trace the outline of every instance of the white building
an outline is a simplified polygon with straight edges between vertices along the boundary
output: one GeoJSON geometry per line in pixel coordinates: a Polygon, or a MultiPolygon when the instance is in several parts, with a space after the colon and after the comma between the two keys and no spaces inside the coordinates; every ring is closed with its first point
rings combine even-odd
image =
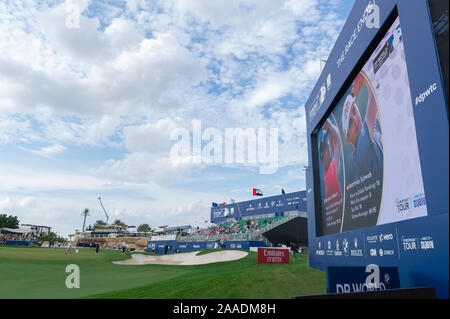
{"type": "Polygon", "coordinates": [[[51,227],[47,226],[36,225],[26,224],[22,224],[19,226],[19,230],[23,230],[29,232],[31,232],[34,236],[38,237],[48,235],[51,229],[51,227]]]}

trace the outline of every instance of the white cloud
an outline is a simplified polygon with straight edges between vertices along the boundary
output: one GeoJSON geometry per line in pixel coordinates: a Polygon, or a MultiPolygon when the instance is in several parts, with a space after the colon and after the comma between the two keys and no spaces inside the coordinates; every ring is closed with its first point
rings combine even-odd
{"type": "Polygon", "coordinates": [[[109,160],[102,166],[92,170],[92,173],[99,177],[109,180],[121,182],[142,183],[154,182],[157,183],[173,183],[182,179],[188,175],[192,166],[190,163],[185,164],[179,163],[173,163],[168,156],[161,156],[149,154],[136,153],[132,153],[125,156],[125,158],[121,160],[109,160]]]}
{"type": "MultiPolygon", "coordinates": [[[[320,72],[317,48],[321,47],[323,59],[328,54],[343,24],[342,16],[335,12],[338,4],[320,0],[275,1],[271,0],[159,1],[129,0],[124,7],[111,3],[81,0],[77,4],[80,10],[79,28],[68,28],[65,1],[58,4],[48,4],[30,1],[0,2],[0,147],[30,151],[30,159],[27,167],[0,166],[6,197],[0,198],[0,204],[15,210],[29,222],[47,222],[70,231],[79,221],[79,212],[86,206],[97,207],[97,192],[119,190],[127,195],[111,197],[111,214],[132,223],[146,222],[166,224],[186,216],[208,217],[211,197],[220,198],[224,194],[215,194],[201,184],[209,185],[206,165],[171,161],[170,150],[174,143],[169,133],[179,126],[191,130],[191,120],[202,120],[203,129],[213,127],[223,131],[227,127],[277,127],[279,134],[279,165],[293,171],[307,162],[306,127],[303,106],[320,72]],[[107,147],[112,150],[108,160],[79,155],[84,168],[66,166],[66,170],[46,169],[33,162],[34,155],[44,156],[50,166],[69,152],[88,147],[100,153],[99,147],[107,147]],[[194,181],[197,191],[188,186],[175,191],[170,184],[188,180],[194,181]],[[134,199],[152,194],[152,199],[134,199]],[[70,193],[62,199],[60,191],[70,193]]],[[[256,168],[243,165],[234,165],[243,176],[216,182],[228,185],[239,178],[245,180],[256,168]]],[[[298,179],[297,174],[283,174],[271,177],[276,185],[298,179]]],[[[104,213],[93,208],[98,220],[104,213]]]]}
{"type": "Polygon", "coordinates": [[[201,200],[194,200],[184,204],[184,205],[169,209],[167,212],[167,219],[169,224],[175,224],[179,225],[186,224],[184,225],[192,224],[200,220],[209,220],[210,204],[210,203],[207,204],[201,200]]]}
{"type": "Polygon", "coordinates": [[[178,181],[186,177],[190,172],[193,165],[190,161],[184,163],[171,160],[171,149],[174,143],[171,139],[171,133],[178,128],[184,128],[184,121],[178,118],[163,118],[154,122],[149,121],[134,125],[129,125],[123,129],[123,145],[129,152],[125,154],[123,159],[111,159],[101,166],[92,170],[92,173],[97,176],[117,182],[122,182],[143,183],[152,182],[166,184],[178,181]]]}
{"type": "Polygon", "coordinates": [[[51,145],[42,147],[37,150],[29,150],[32,152],[40,156],[51,158],[52,157],[56,154],[61,152],[65,150],[66,149],[64,146],[57,144],[53,145],[51,145]]]}
{"type": "Polygon", "coordinates": [[[30,129],[30,124],[29,120],[12,117],[7,115],[2,115],[0,112],[0,145],[4,144],[5,145],[14,143],[20,140],[20,136],[28,133],[30,129]]]}
{"type": "Polygon", "coordinates": [[[126,147],[129,151],[141,153],[168,153],[172,147],[171,134],[172,130],[183,126],[185,124],[179,119],[163,118],[155,122],[147,122],[143,124],[126,126],[123,131],[125,148],[126,147]]]}
{"type": "Polygon", "coordinates": [[[109,183],[105,181],[90,175],[81,171],[71,170],[52,169],[39,167],[24,167],[18,164],[3,163],[0,168],[0,174],[2,177],[2,191],[8,193],[15,193],[25,194],[45,192],[83,191],[93,191],[110,187],[109,183]]]}
{"type": "Polygon", "coordinates": [[[285,2],[285,7],[290,9],[296,16],[300,20],[306,22],[314,22],[318,24],[322,21],[320,19],[321,13],[317,8],[318,4],[318,0],[289,0],[285,2]]]}
{"type": "Polygon", "coordinates": [[[31,196],[27,196],[18,202],[18,206],[23,207],[34,207],[36,204],[36,197],[31,196]]]}
{"type": "Polygon", "coordinates": [[[174,8],[183,16],[191,14],[199,21],[202,23],[209,23],[214,28],[218,28],[229,22],[238,13],[237,10],[239,7],[239,0],[218,0],[214,1],[204,0],[191,1],[187,0],[175,0],[174,8]]]}
{"type": "Polygon", "coordinates": [[[107,115],[103,115],[99,121],[87,126],[88,126],[83,137],[82,136],[82,141],[88,144],[93,145],[100,144],[103,142],[107,141],[109,137],[115,134],[119,127],[122,122],[120,118],[116,116],[107,115]]]}
{"type": "Polygon", "coordinates": [[[204,79],[205,73],[202,64],[190,51],[179,44],[176,37],[169,33],[160,33],[156,38],[145,39],[142,29],[135,26],[135,22],[124,17],[117,17],[101,32],[98,18],[81,15],[79,28],[69,28],[65,26],[66,11],[63,3],[42,13],[35,8],[28,8],[28,15],[21,16],[19,21],[12,17],[0,23],[0,35],[2,39],[0,46],[0,83],[11,83],[0,86],[0,110],[19,111],[36,111],[42,104],[60,114],[69,114],[136,113],[145,114],[152,110],[168,106],[161,99],[170,95],[170,91],[182,89],[187,92],[191,86],[197,84],[204,79]]]}
{"type": "Polygon", "coordinates": [[[6,197],[2,199],[0,199],[0,209],[4,210],[11,209],[9,208],[14,207],[13,203],[10,197],[6,197]]]}
{"type": "MultiPolygon", "coordinates": [[[[76,59],[86,61],[99,62],[110,54],[110,45],[108,37],[106,33],[97,31],[100,26],[98,18],[88,18],[80,13],[76,26],[67,25],[72,12],[66,12],[66,2],[61,4],[47,11],[41,12],[37,14],[37,19],[39,24],[39,28],[45,38],[60,54],[64,54],[76,59]]],[[[78,15],[78,11],[72,13],[78,15]]]]}

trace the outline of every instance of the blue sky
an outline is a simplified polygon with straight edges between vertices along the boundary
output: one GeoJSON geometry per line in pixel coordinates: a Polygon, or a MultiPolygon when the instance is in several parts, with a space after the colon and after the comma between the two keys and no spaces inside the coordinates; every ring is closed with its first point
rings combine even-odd
{"type": "Polygon", "coordinates": [[[289,192],[305,189],[303,166],[307,165],[306,129],[304,105],[320,73],[318,47],[326,59],[355,1],[289,0],[237,0],[109,1],[68,0],[64,1],[1,1],[0,6],[0,124],[0,212],[19,216],[20,222],[50,225],[64,237],[82,226],[81,210],[90,208],[89,224],[104,217],[97,199],[100,195],[111,219],[118,218],[132,225],[147,223],[153,227],[175,223],[193,223],[209,219],[211,201],[250,200],[252,187],[260,188],[266,196],[279,194],[282,188],[289,192]],[[278,168],[274,174],[260,174],[258,166],[245,163],[213,163],[174,162],[170,152],[175,142],[170,135],[177,129],[185,129],[192,135],[192,121],[201,121],[202,129],[212,128],[224,135],[225,128],[278,128],[278,168]]]}

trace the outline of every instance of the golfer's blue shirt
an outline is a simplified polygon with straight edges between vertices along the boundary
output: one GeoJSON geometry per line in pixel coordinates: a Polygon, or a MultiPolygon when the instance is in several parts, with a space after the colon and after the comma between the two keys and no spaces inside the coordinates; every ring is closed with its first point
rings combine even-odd
{"type": "Polygon", "coordinates": [[[375,125],[373,135],[373,139],[371,139],[366,121],[365,121],[362,129],[361,129],[357,144],[353,152],[352,157],[353,158],[352,165],[354,174],[353,179],[354,180],[371,172],[374,177],[381,180],[383,176],[383,149],[381,135],[381,131],[377,121],[375,125]]]}

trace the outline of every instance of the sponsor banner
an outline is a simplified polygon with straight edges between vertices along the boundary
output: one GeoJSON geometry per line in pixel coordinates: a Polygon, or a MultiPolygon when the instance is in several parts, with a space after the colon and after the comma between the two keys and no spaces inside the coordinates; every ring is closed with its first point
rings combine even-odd
{"type": "Polygon", "coordinates": [[[337,258],[336,261],[342,260],[342,258],[350,258],[350,261],[360,263],[361,259],[365,257],[363,234],[357,233],[356,232],[352,234],[347,234],[344,236],[330,236],[318,238],[314,246],[310,246],[310,252],[313,256],[313,260],[316,257],[320,258],[325,256],[332,257],[343,257],[341,258],[337,258]]]}
{"type": "Polygon", "coordinates": [[[6,245],[19,246],[25,246],[34,245],[38,245],[38,243],[33,241],[11,241],[7,240],[6,243],[6,245]]]}
{"type": "Polygon", "coordinates": [[[442,235],[438,235],[434,230],[442,229],[444,231],[445,226],[439,222],[428,220],[422,220],[423,229],[419,230],[412,228],[410,224],[399,225],[398,229],[399,239],[398,237],[399,245],[399,249],[401,257],[406,257],[421,256],[424,258],[429,258],[432,256],[439,254],[438,250],[442,251],[444,243],[448,246],[448,238],[442,238],[442,235]]]}
{"type": "Polygon", "coordinates": [[[396,263],[399,257],[398,252],[398,243],[395,228],[391,227],[381,227],[376,230],[364,232],[365,248],[365,254],[368,260],[372,260],[375,258],[384,264],[389,263],[396,263]]]}
{"type": "Polygon", "coordinates": [[[271,214],[275,215],[287,211],[295,210],[306,211],[306,191],[295,192],[286,194],[260,198],[253,200],[230,204],[223,206],[211,207],[211,221],[215,223],[221,223],[231,218],[235,218],[238,219],[242,217],[246,217],[256,215],[271,214]]]}
{"type": "Polygon", "coordinates": [[[289,250],[287,249],[265,248],[260,248],[262,247],[258,248],[257,263],[257,264],[259,268],[259,264],[289,264],[289,250]]]}
{"type": "Polygon", "coordinates": [[[306,212],[306,202],[301,199],[306,196],[305,192],[296,192],[284,195],[280,195],[248,201],[238,203],[242,216],[247,216],[287,211],[292,210],[298,209],[306,212]]]}
{"type": "Polygon", "coordinates": [[[176,235],[159,235],[157,236],[152,236],[150,240],[151,241],[163,241],[176,240],[176,235]]]}
{"type": "Polygon", "coordinates": [[[171,240],[167,241],[149,241],[147,247],[148,253],[153,251],[158,254],[173,253],[177,250],[179,253],[210,249],[232,249],[249,250],[250,246],[255,247],[264,247],[267,245],[261,241],[231,241],[225,242],[223,247],[219,242],[212,241],[196,242],[179,242],[171,240]]]}
{"type": "Polygon", "coordinates": [[[175,240],[168,240],[166,241],[149,241],[147,245],[147,252],[154,252],[158,254],[162,254],[173,253],[175,248],[176,242],[175,240]]]}
{"type": "Polygon", "coordinates": [[[231,242],[227,242],[225,246],[225,249],[236,249],[249,250],[249,242],[247,241],[229,241],[231,242]]]}
{"type": "Polygon", "coordinates": [[[211,221],[218,219],[231,218],[235,218],[239,217],[239,215],[237,209],[236,204],[228,204],[230,205],[212,207],[211,210],[211,221]]]}
{"type": "Polygon", "coordinates": [[[364,257],[363,241],[361,237],[356,234],[352,234],[354,235],[346,237],[343,240],[349,242],[346,244],[347,248],[345,254],[345,256],[350,256],[351,258],[360,257],[364,257]]]}
{"type": "Polygon", "coordinates": [[[327,276],[328,285],[327,290],[328,293],[349,293],[373,291],[379,291],[400,288],[400,281],[397,267],[379,267],[373,263],[364,267],[336,267],[332,266],[328,267],[327,276]]]}
{"type": "Polygon", "coordinates": [[[446,223],[440,222],[440,218],[434,217],[422,217],[415,221],[411,220],[404,221],[396,224],[389,224],[348,233],[332,235],[317,238],[310,244],[310,259],[314,262],[323,260],[327,260],[333,265],[338,265],[345,260],[346,265],[357,265],[373,263],[380,265],[398,265],[407,260],[414,260],[418,259],[425,261],[443,254],[448,244],[448,239],[442,237],[445,232],[446,223]]]}

